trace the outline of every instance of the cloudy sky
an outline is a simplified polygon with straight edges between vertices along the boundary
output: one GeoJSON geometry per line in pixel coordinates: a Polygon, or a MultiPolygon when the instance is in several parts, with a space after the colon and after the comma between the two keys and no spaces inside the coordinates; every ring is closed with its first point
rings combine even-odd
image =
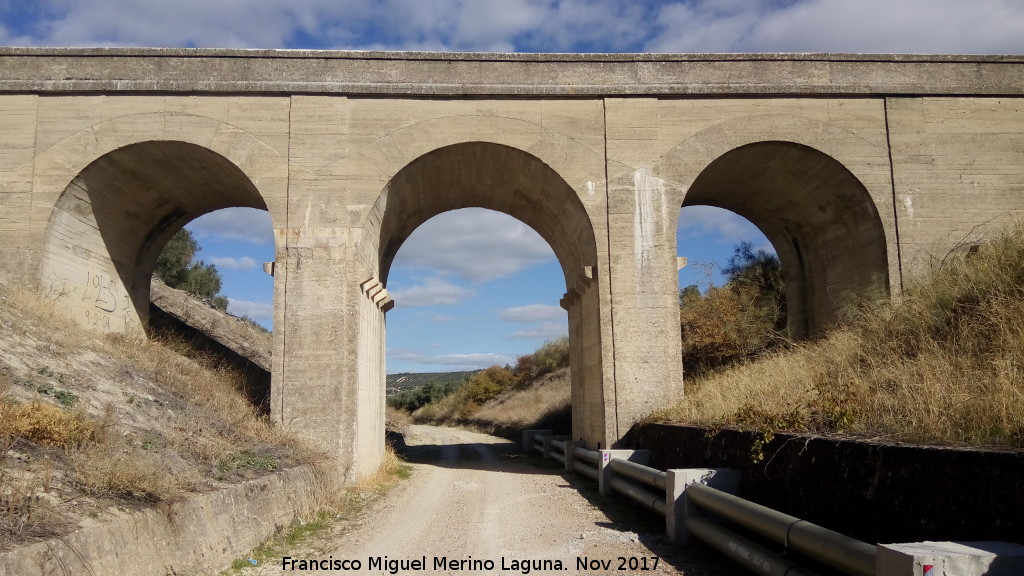
{"type": "MultiPolygon", "coordinates": [[[[1024,54],[1024,0],[701,0],[693,1],[591,0],[174,0],[0,0],[0,44],[14,46],[112,46],[536,52],[822,52],[1024,54]]],[[[508,362],[566,331],[565,313],[556,305],[566,287],[551,249],[528,227],[503,215],[477,209],[444,214],[420,227],[398,254],[388,285],[399,306],[388,314],[388,372],[457,370],[508,362]]],[[[273,242],[267,214],[244,209],[210,214],[189,224],[204,246],[200,257],[220,267],[233,313],[248,315],[269,325],[273,285],[260,263],[273,259],[273,242]]],[[[704,206],[685,209],[678,234],[683,253],[692,263],[680,276],[682,285],[703,281],[705,266],[725,261],[738,241],[747,240],[766,248],[768,243],[751,224],[729,213],[704,206]]]]}

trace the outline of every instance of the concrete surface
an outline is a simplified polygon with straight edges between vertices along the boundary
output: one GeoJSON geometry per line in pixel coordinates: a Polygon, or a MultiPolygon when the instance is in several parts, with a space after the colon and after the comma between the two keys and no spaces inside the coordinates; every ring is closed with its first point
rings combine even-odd
{"type": "Polygon", "coordinates": [[[877,574],[887,576],[1016,576],[1024,573],[1024,545],[1001,542],[921,542],[917,543],[887,544],[879,545],[877,551],[877,574]]]}
{"type": "Polygon", "coordinates": [[[311,505],[315,482],[314,472],[308,467],[300,467],[204,494],[196,495],[166,508],[114,513],[112,517],[105,516],[67,536],[20,547],[0,554],[0,573],[21,576],[41,576],[55,574],[131,574],[141,576],[165,576],[169,574],[214,574],[293,521],[297,512],[311,505]]]}

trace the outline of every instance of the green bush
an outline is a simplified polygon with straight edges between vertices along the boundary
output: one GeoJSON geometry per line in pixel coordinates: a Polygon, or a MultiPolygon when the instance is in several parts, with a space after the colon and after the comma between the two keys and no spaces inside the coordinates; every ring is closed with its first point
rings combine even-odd
{"type": "Polygon", "coordinates": [[[192,262],[200,248],[192,233],[183,227],[166,244],[157,259],[154,272],[164,283],[173,288],[180,289],[209,302],[222,311],[227,311],[228,299],[220,294],[222,282],[219,272],[213,264],[207,264],[202,261],[192,262]]]}

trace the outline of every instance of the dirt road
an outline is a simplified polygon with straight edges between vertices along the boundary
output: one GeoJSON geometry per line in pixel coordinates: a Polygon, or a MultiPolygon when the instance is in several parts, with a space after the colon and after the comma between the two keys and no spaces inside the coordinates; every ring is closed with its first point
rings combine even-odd
{"type": "Polygon", "coordinates": [[[500,438],[455,429],[413,425],[406,436],[406,455],[413,464],[413,477],[371,507],[356,525],[318,545],[295,551],[290,560],[274,561],[252,573],[265,574],[455,574],[684,574],[688,576],[716,576],[735,573],[739,570],[706,550],[686,551],[663,542],[663,520],[619,502],[601,499],[592,481],[565,474],[552,463],[521,454],[516,446],[500,438]],[[301,561],[316,561],[321,569],[299,570],[311,566],[301,561]]]}

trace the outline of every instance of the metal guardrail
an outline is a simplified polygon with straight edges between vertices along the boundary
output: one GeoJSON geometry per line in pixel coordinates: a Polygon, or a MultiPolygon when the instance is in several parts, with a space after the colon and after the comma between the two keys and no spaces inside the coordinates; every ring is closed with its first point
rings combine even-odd
{"type": "Polygon", "coordinates": [[[622,459],[611,458],[606,466],[619,476],[611,476],[609,483],[610,487],[641,505],[664,516],[667,510],[665,489],[667,481],[667,473],[656,469],[622,459]],[[656,492],[647,489],[637,484],[649,486],[655,488],[656,492]]]}
{"type": "Polygon", "coordinates": [[[635,483],[613,475],[610,481],[610,487],[617,491],[631,500],[663,516],[666,514],[667,507],[666,500],[664,493],[658,494],[639,486],[635,483]]]}
{"type": "Polygon", "coordinates": [[[757,573],[767,576],[818,576],[813,572],[809,571],[790,560],[786,559],[743,537],[698,515],[691,515],[685,519],[684,526],[689,533],[703,541],[741,565],[757,573]]]}
{"type": "Polygon", "coordinates": [[[550,440],[550,446],[554,449],[549,452],[549,454],[552,458],[564,465],[566,457],[565,452],[565,442],[561,440],[550,440]]]}
{"type": "MultiPolygon", "coordinates": [[[[801,553],[824,564],[855,576],[874,576],[876,547],[808,522],[701,484],[692,484],[686,488],[686,495],[692,504],[705,509],[763,536],[774,542],[801,553]]],[[[689,530],[691,522],[689,517],[686,521],[689,530]]]]}
{"type": "Polygon", "coordinates": [[[640,483],[648,485],[660,489],[663,493],[666,488],[667,482],[667,472],[659,470],[626,460],[613,458],[608,462],[613,472],[630,478],[640,483]]]}
{"type": "MultiPolygon", "coordinates": [[[[754,503],[699,483],[687,485],[685,495],[694,508],[704,509],[787,548],[796,551],[829,567],[853,576],[875,576],[876,547],[808,522],[754,503]]],[[[813,572],[698,514],[688,514],[681,523],[689,533],[706,542],[735,561],[757,573],[769,576],[817,576],[813,572]]],[[[666,494],[669,473],[619,458],[613,457],[605,463],[605,475],[603,479],[607,486],[639,504],[664,516],[681,513],[674,507],[681,505],[682,500],[670,502],[666,494]]],[[[535,436],[531,447],[565,464],[571,456],[573,470],[599,482],[602,453],[575,446],[568,454],[566,448],[573,445],[559,439],[550,438],[546,452],[544,436],[535,436]]]]}
{"type": "Polygon", "coordinates": [[[573,470],[593,480],[597,481],[599,477],[598,468],[598,464],[600,460],[600,453],[596,451],[591,451],[581,447],[575,447],[573,451],[573,470]]]}

